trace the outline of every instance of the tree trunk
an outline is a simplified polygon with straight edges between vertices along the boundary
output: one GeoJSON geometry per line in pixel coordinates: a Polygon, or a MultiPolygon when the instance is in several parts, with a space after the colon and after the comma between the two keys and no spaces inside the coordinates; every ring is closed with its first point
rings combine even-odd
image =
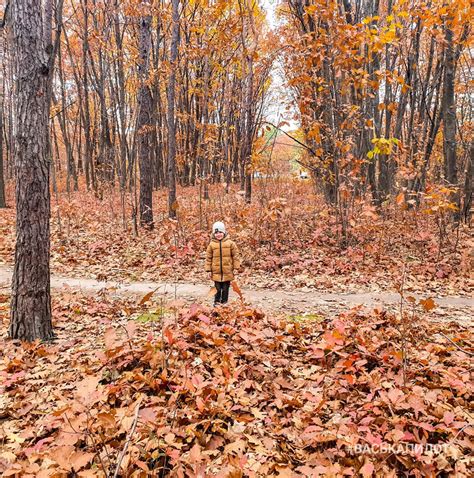
{"type": "Polygon", "coordinates": [[[457,185],[456,149],[456,113],[454,92],[455,72],[455,60],[453,40],[453,32],[449,26],[445,26],[445,31],[446,49],[445,56],[443,109],[444,147],[446,179],[450,185],[457,185]]]}
{"type": "Polygon", "coordinates": [[[474,152],[474,142],[471,142],[468,153],[465,175],[464,190],[463,206],[462,211],[462,218],[466,223],[470,223],[472,203],[472,178],[473,174],[474,152]]]}
{"type": "Polygon", "coordinates": [[[145,1],[143,6],[146,10],[140,20],[139,41],[139,50],[140,58],[139,69],[140,85],[138,93],[138,107],[139,111],[137,124],[138,144],[138,158],[140,174],[140,226],[153,229],[153,208],[152,201],[153,179],[151,144],[152,97],[150,88],[148,84],[150,54],[151,46],[151,14],[149,1],[145,1]]]}
{"type": "MultiPolygon", "coordinates": [[[[456,190],[450,199],[460,208],[460,192],[458,186],[456,148],[456,110],[454,86],[455,84],[455,71],[456,63],[453,36],[453,32],[450,25],[445,24],[445,37],[446,43],[445,58],[444,81],[443,110],[443,145],[445,160],[445,177],[448,183],[456,188],[456,190]]],[[[459,209],[454,214],[454,220],[459,222],[460,214],[459,209]]],[[[445,22],[449,23],[452,18],[448,18],[445,22]]]]}
{"type": "MultiPolygon", "coordinates": [[[[48,340],[53,338],[51,315],[50,280],[49,258],[50,254],[50,226],[49,222],[50,206],[48,141],[49,127],[49,103],[48,99],[49,83],[52,78],[48,71],[51,67],[50,58],[52,51],[51,38],[44,38],[43,32],[51,32],[51,27],[42,23],[42,2],[38,0],[17,0],[12,6],[12,24],[13,30],[12,47],[16,77],[15,82],[15,145],[14,152],[16,179],[16,237],[15,260],[12,283],[11,319],[9,333],[12,338],[30,341],[37,339],[48,340]]],[[[51,21],[51,17],[46,14],[44,19],[51,21]]]]}
{"type": "Polygon", "coordinates": [[[171,70],[168,85],[168,176],[168,183],[169,193],[168,197],[169,213],[169,218],[175,218],[177,209],[176,194],[176,133],[175,110],[175,89],[177,60],[179,40],[179,0],[172,0],[172,35],[170,49],[170,64],[171,70]]]}
{"type": "Polygon", "coordinates": [[[58,54],[58,62],[59,66],[58,70],[59,74],[61,99],[61,110],[58,115],[58,119],[66,151],[67,177],[66,186],[68,194],[71,191],[70,184],[72,177],[73,183],[74,191],[78,191],[78,180],[73,153],[73,146],[70,140],[70,135],[68,130],[66,109],[67,111],[66,99],[67,97],[65,88],[61,57],[61,50],[59,47],[58,54]]]}
{"type": "Polygon", "coordinates": [[[5,185],[3,157],[3,103],[0,107],[0,208],[6,208],[5,185]]]}
{"type": "Polygon", "coordinates": [[[97,190],[95,171],[92,159],[93,145],[91,130],[89,95],[89,72],[87,59],[89,50],[89,43],[88,38],[89,34],[88,25],[89,11],[88,0],[85,0],[82,8],[84,17],[83,41],[82,48],[82,64],[83,86],[82,84],[83,94],[82,98],[83,102],[82,109],[84,117],[83,118],[85,145],[85,169],[87,190],[91,185],[94,190],[97,190]]]}
{"type": "Polygon", "coordinates": [[[252,183],[251,160],[253,137],[253,123],[254,119],[253,108],[253,94],[254,70],[252,57],[248,54],[247,58],[248,72],[248,82],[245,101],[245,125],[246,129],[245,133],[243,161],[243,177],[245,192],[245,201],[250,204],[252,197],[252,183]]]}

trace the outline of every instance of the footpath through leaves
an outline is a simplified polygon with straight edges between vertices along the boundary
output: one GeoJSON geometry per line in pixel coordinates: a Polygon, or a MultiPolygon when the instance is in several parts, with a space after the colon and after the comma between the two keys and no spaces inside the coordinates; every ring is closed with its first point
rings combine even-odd
{"type": "MultiPolygon", "coordinates": [[[[468,476],[474,429],[469,408],[472,388],[469,384],[473,352],[470,332],[457,323],[437,324],[424,319],[422,326],[414,313],[408,324],[400,324],[400,318],[379,310],[367,314],[356,308],[334,318],[303,321],[269,317],[257,310],[231,307],[214,318],[205,306],[195,305],[163,315],[164,310],[148,311],[131,299],[118,301],[105,296],[95,299],[70,293],[55,304],[56,327],[60,336],[54,345],[35,344],[27,346],[5,340],[1,346],[0,472],[5,476],[79,476],[83,477],[142,476],[302,477],[331,476],[468,476]]],[[[7,319],[6,295],[0,313],[4,324],[7,319]]]]}

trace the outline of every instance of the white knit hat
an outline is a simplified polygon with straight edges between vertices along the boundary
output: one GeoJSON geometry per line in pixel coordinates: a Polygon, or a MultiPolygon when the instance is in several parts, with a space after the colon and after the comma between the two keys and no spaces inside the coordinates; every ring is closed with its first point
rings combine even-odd
{"type": "Polygon", "coordinates": [[[226,231],[225,226],[223,222],[218,221],[213,224],[212,231],[213,233],[218,232],[223,232],[225,235],[226,231]]]}

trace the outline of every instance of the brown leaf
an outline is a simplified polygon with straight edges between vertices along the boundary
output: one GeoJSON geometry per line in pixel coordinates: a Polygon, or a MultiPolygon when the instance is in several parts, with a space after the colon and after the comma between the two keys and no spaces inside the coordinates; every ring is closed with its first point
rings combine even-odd
{"type": "Polygon", "coordinates": [[[113,349],[115,347],[117,340],[117,334],[114,328],[112,327],[108,327],[105,332],[104,340],[106,349],[107,350],[113,349]]]}
{"type": "Polygon", "coordinates": [[[143,305],[151,299],[151,298],[158,289],[159,288],[157,288],[153,290],[144,295],[140,301],[138,305],[141,306],[143,305]]]}
{"type": "Polygon", "coordinates": [[[139,411],[139,416],[142,421],[147,422],[154,423],[157,417],[156,409],[152,408],[148,407],[149,408],[144,408],[139,411]]]}
{"type": "Polygon", "coordinates": [[[191,448],[190,453],[190,460],[192,463],[199,462],[202,460],[201,451],[200,447],[198,443],[197,443],[191,448]]]}
{"type": "Polygon", "coordinates": [[[94,393],[97,389],[99,382],[100,378],[94,375],[90,375],[85,378],[80,382],[76,386],[78,398],[85,404],[91,404],[95,400],[94,393]]]}
{"type": "Polygon", "coordinates": [[[83,468],[94,458],[95,454],[93,453],[87,453],[76,451],[69,457],[70,464],[72,469],[77,472],[83,468]]]}
{"type": "Polygon", "coordinates": [[[239,296],[241,301],[243,301],[243,295],[240,288],[239,287],[236,281],[235,280],[231,282],[231,285],[234,292],[239,296]]]}

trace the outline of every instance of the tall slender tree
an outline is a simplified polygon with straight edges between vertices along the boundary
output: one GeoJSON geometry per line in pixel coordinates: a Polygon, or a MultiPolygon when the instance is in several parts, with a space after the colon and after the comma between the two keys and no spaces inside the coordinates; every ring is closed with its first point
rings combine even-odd
{"type": "Polygon", "coordinates": [[[444,91],[443,106],[444,148],[446,175],[446,180],[452,185],[456,185],[457,181],[456,148],[456,110],[454,89],[455,79],[455,59],[453,33],[450,23],[452,19],[448,18],[444,26],[446,47],[445,45],[444,68],[444,91]]]}
{"type": "Polygon", "coordinates": [[[3,156],[4,152],[3,143],[3,110],[4,112],[3,105],[3,94],[0,103],[0,208],[5,208],[6,206],[5,188],[4,169],[4,165],[3,156]]]}
{"type": "Polygon", "coordinates": [[[137,123],[138,137],[138,150],[140,177],[140,222],[141,226],[151,228],[153,227],[152,189],[153,185],[152,164],[151,134],[152,122],[152,99],[151,90],[149,84],[149,72],[151,41],[151,19],[150,2],[147,0],[142,3],[143,12],[140,18],[139,39],[139,74],[140,84],[138,92],[138,119],[137,123]]]}
{"type": "MultiPolygon", "coordinates": [[[[0,78],[1,84],[0,95],[0,208],[6,208],[5,186],[4,165],[4,115],[5,111],[4,106],[4,99],[5,85],[4,70],[0,78]]],[[[5,50],[5,35],[3,35],[3,30],[8,12],[9,7],[9,3],[7,3],[0,25],[1,28],[0,33],[1,34],[0,41],[0,54],[3,61],[6,59],[5,50]]]]}
{"type": "Polygon", "coordinates": [[[169,78],[167,95],[168,99],[168,181],[169,194],[168,198],[169,204],[169,218],[176,218],[177,205],[176,198],[176,134],[175,111],[175,94],[176,72],[178,54],[179,40],[179,0],[172,0],[172,35],[170,47],[170,67],[171,69],[169,78]]]}

